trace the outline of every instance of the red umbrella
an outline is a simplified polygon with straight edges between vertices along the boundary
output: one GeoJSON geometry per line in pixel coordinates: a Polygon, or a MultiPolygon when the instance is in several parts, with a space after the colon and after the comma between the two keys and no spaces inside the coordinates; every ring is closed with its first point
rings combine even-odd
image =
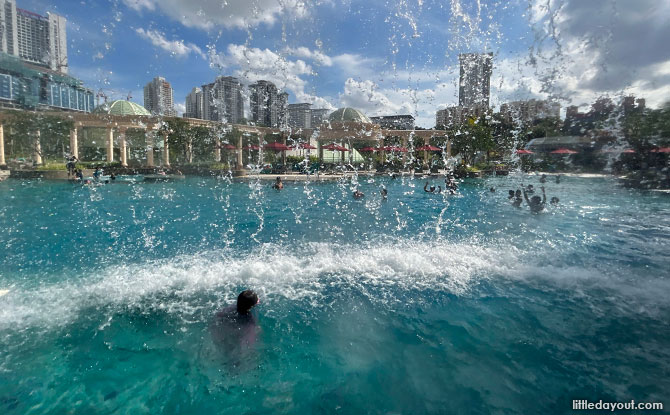
{"type": "Polygon", "coordinates": [[[256,145],[249,145],[245,147],[242,148],[245,150],[260,150],[260,146],[256,145]]]}
{"type": "Polygon", "coordinates": [[[237,148],[237,147],[231,144],[226,144],[221,147],[222,148],[226,150],[233,150],[237,148]]]}
{"type": "Polygon", "coordinates": [[[520,154],[522,155],[529,154],[533,154],[533,152],[529,150],[523,149],[518,149],[520,150],[516,150],[516,154],[520,154]]]}
{"type": "Polygon", "coordinates": [[[652,150],[651,151],[651,152],[666,153],[670,153],[670,147],[661,147],[663,148],[659,148],[652,150]]]}
{"type": "Polygon", "coordinates": [[[396,152],[407,152],[407,149],[403,147],[392,146],[389,151],[396,152]]]}
{"type": "Polygon", "coordinates": [[[441,148],[430,145],[423,145],[425,146],[418,147],[417,146],[416,151],[438,151],[442,150],[441,148]]]}
{"type": "Polygon", "coordinates": [[[316,149],[318,148],[311,145],[308,143],[299,143],[298,148],[303,149],[309,149],[311,150],[316,149]]]}
{"type": "Polygon", "coordinates": [[[561,148],[553,151],[551,151],[551,154],[565,154],[569,155],[572,154],[576,154],[579,152],[565,148],[561,148]]]}
{"type": "Polygon", "coordinates": [[[350,150],[343,146],[338,146],[340,145],[336,146],[336,150],[339,151],[343,152],[350,151],[350,150]]]}
{"type": "Polygon", "coordinates": [[[365,152],[373,152],[378,150],[372,147],[365,147],[363,148],[362,148],[358,151],[365,152]]]}
{"type": "Polygon", "coordinates": [[[291,148],[282,143],[278,142],[273,142],[264,146],[264,149],[275,151],[283,151],[290,150],[291,148]]]}

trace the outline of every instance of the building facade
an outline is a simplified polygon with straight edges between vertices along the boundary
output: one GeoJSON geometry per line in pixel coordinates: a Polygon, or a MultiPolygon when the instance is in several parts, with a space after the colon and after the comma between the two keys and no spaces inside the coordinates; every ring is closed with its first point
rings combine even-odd
{"type": "Polygon", "coordinates": [[[45,109],[90,112],[95,108],[94,95],[92,91],[84,87],[81,81],[70,76],[39,66],[30,64],[12,55],[0,53],[0,107],[9,108],[18,108],[36,110],[45,109]]]}
{"type": "Polygon", "coordinates": [[[393,116],[384,116],[370,117],[371,121],[376,124],[380,125],[383,129],[408,130],[413,130],[415,127],[415,120],[413,116],[409,115],[395,115],[393,116]]]}
{"type": "Polygon", "coordinates": [[[280,93],[275,85],[271,82],[263,80],[259,81],[249,86],[250,92],[250,97],[251,117],[253,122],[260,126],[275,127],[285,125],[288,98],[288,94],[284,92],[280,93]]]}
{"type": "Polygon", "coordinates": [[[17,8],[15,0],[0,0],[0,51],[32,64],[45,67],[67,75],[68,69],[67,41],[66,28],[66,19],[58,14],[48,13],[46,17],[23,9],[17,8]]]}
{"type": "Polygon", "coordinates": [[[191,92],[187,96],[185,102],[185,112],[182,116],[188,118],[193,118],[204,119],[203,114],[203,94],[202,89],[198,87],[194,87],[191,92]]]}
{"type": "Polygon", "coordinates": [[[549,118],[560,118],[560,103],[544,100],[538,100],[533,99],[524,101],[514,101],[500,105],[500,113],[507,122],[515,121],[526,124],[534,123],[534,121],[549,118]]]}
{"type": "Polygon", "coordinates": [[[327,120],[331,110],[324,108],[317,109],[310,109],[310,120],[311,128],[316,128],[320,126],[323,121],[327,120]]]}
{"type": "Polygon", "coordinates": [[[295,128],[311,128],[311,103],[296,103],[294,104],[288,104],[288,126],[295,128]]]}
{"type": "Polygon", "coordinates": [[[168,82],[162,77],[157,77],[144,86],[144,106],[152,115],[169,116],[175,116],[176,112],[174,109],[173,94],[173,90],[169,82],[168,82]]]}
{"type": "Polygon", "coordinates": [[[459,55],[460,68],[459,87],[459,106],[468,108],[481,107],[488,108],[490,99],[490,79],[492,72],[492,65],[493,53],[487,53],[479,54],[473,53],[459,55]]]}
{"type": "Polygon", "coordinates": [[[237,78],[220,76],[213,83],[202,85],[203,103],[203,118],[207,120],[218,121],[229,123],[241,123],[244,118],[244,103],[242,95],[242,86],[237,78]]]}
{"type": "Polygon", "coordinates": [[[470,119],[477,119],[485,115],[490,112],[489,108],[479,106],[473,107],[468,107],[454,106],[439,110],[436,113],[436,128],[448,128],[460,125],[466,122],[470,119]]]}

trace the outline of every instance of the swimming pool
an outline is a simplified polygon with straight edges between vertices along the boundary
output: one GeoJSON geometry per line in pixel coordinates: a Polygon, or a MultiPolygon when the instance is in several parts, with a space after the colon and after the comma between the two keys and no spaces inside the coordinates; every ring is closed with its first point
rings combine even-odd
{"type": "Polygon", "coordinates": [[[93,188],[59,182],[6,180],[0,184],[0,289],[9,290],[0,300],[0,413],[257,413],[571,413],[572,399],[663,402],[670,405],[670,307],[667,300],[670,289],[670,197],[618,187],[613,179],[566,177],[559,184],[547,183],[547,197],[559,196],[560,203],[537,216],[508,204],[506,191],[531,182],[539,190],[537,177],[512,176],[462,182],[459,195],[424,193],[424,179],[367,177],[331,183],[286,183],[283,192],[272,190],[269,182],[235,182],[213,178],[193,178],[171,183],[117,183],[93,188]],[[229,304],[246,288],[256,289],[262,300],[255,312],[260,330],[256,343],[246,354],[221,350],[212,341],[210,323],[216,311],[229,304]],[[350,197],[356,185],[367,195],[359,201],[350,197]],[[389,197],[384,202],[378,190],[386,185],[389,197]]]}

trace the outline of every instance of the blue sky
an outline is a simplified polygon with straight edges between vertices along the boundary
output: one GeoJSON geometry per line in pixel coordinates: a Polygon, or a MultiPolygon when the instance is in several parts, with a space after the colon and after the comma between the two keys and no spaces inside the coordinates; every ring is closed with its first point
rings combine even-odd
{"type": "Polygon", "coordinates": [[[435,110],[457,103],[458,52],[495,52],[491,102],[494,106],[511,99],[546,98],[559,99],[562,105],[590,103],[598,94],[618,95],[632,93],[646,97],[651,105],[660,104],[670,91],[670,55],[665,44],[640,45],[632,52],[638,36],[652,42],[668,33],[669,8],[652,0],[607,2],[516,0],[509,1],[425,0],[380,1],[376,0],[319,1],[287,0],[101,0],[18,0],[19,7],[40,13],[55,12],[67,17],[70,72],[96,91],[101,88],[113,98],[125,98],[130,91],[133,101],[142,104],[142,87],[155,76],[163,76],[173,85],[175,102],[179,110],[192,87],[211,82],[218,75],[236,75],[246,83],[268,78],[289,93],[289,102],[313,102],[315,107],[355,106],[370,115],[412,113],[422,127],[433,127],[435,110]],[[631,52],[643,65],[631,64],[631,52]]]}

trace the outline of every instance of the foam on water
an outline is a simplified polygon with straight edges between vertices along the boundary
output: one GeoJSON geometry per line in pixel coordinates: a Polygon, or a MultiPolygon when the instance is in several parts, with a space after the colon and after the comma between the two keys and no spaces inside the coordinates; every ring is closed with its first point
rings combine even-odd
{"type": "MultiPolygon", "coordinates": [[[[234,301],[234,294],[244,287],[253,287],[271,304],[279,299],[291,301],[309,299],[313,307],[317,306],[325,289],[334,286],[353,288],[365,293],[371,288],[385,292],[384,301],[397,301],[400,294],[411,290],[445,292],[458,296],[479,295],[475,289],[481,282],[490,281],[495,285],[505,281],[521,281],[544,290],[557,290],[587,301],[596,293],[616,297],[620,308],[626,307],[629,299],[635,311],[651,311],[663,304],[663,293],[670,289],[670,280],[653,279],[642,285],[632,285],[623,270],[589,267],[557,267],[548,263],[554,255],[551,248],[522,250],[504,240],[482,242],[474,238],[465,242],[397,240],[358,246],[328,243],[310,243],[296,247],[267,243],[247,253],[226,249],[160,260],[152,260],[137,264],[109,266],[84,279],[56,278],[61,282],[36,284],[22,280],[1,293],[0,330],[35,327],[45,329],[60,327],[73,321],[83,309],[111,308],[111,312],[130,307],[153,307],[188,317],[200,310],[212,310],[224,303],[234,301]],[[216,299],[201,300],[203,296],[214,295],[216,299]]],[[[379,301],[376,295],[371,295],[373,301],[379,301]]]]}

